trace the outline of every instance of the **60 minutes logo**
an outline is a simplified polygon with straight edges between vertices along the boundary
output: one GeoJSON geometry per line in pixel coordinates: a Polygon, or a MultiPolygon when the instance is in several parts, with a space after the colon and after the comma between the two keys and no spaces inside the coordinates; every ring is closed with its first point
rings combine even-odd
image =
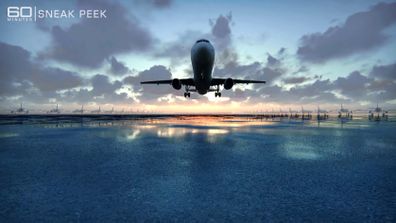
{"type": "Polygon", "coordinates": [[[8,6],[7,9],[7,21],[13,21],[17,22],[26,21],[35,21],[38,19],[43,19],[47,18],[54,19],[70,19],[78,17],[78,18],[93,19],[100,19],[107,18],[105,9],[84,9],[78,10],[77,16],[75,16],[75,10],[53,9],[49,10],[45,9],[38,9],[34,6],[35,7],[27,6],[8,6]]]}
{"type": "Polygon", "coordinates": [[[14,6],[9,6],[11,7],[7,7],[7,20],[10,21],[32,21],[33,13],[33,8],[29,6],[24,6],[20,7],[14,6]]]}

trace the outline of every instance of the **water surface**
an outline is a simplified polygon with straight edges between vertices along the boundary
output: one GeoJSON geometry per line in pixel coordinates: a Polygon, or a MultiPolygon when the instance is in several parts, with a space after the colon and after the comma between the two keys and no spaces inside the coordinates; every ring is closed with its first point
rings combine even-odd
{"type": "Polygon", "coordinates": [[[0,124],[0,222],[55,221],[67,222],[152,221],[187,221],[298,222],[396,222],[396,155],[395,122],[371,122],[361,119],[344,122],[329,120],[324,122],[291,120],[276,121],[229,117],[206,117],[173,117],[109,121],[93,120],[46,122],[23,124],[0,124]]]}

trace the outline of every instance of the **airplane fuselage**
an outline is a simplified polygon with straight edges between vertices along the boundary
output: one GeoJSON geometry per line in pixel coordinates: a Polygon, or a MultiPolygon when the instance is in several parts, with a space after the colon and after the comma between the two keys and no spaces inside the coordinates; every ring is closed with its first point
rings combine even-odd
{"type": "Polygon", "coordinates": [[[181,78],[183,79],[176,78],[165,80],[159,80],[143,81],[139,83],[144,84],[170,84],[174,89],[179,90],[185,85],[185,90],[184,97],[190,97],[190,92],[197,92],[202,95],[206,94],[207,92],[211,91],[215,92],[215,97],[221,97],[220,86],[222,86],[226,90],[230,90],[235,84],[264,83],[267,81],[257,80],[235,79],[230,77],[224,78],[213,77],[212,74],[214,66],[215,58],[215,51],[213,46],[208,40],[204,39],[199,39],[194,44],[191,49],[191,60],[193,72],[193,78],[181,78]]]}
{"type": "Polygon", "coordinates": [[[197,92],[202,95],[208,92],[210,88],[212,79],[212,73],[214,65],[215,56],[215,52],[214,48],[210,42],[206,40],[198,40],[193,46],[191,50],[191,59],[194,76],[195,87],[197,92]]]}

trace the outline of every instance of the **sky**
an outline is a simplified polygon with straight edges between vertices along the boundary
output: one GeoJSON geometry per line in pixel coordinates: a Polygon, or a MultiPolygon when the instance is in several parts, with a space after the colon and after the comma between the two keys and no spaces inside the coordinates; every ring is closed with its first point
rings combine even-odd
{"type": "Polygon", "coordinates": [[[42,112],[52,108],[57,104],[65,111],[71,111],[84,105],[86,109],[120,110],[171,113],[234,113],[295,108],[317,108],[336,109],[342,105],[356,109],[368,109],[378,104],[389,109],[396,109],[396,2],[367,0],[335,1],[195,1],[157,0],[108,1],[104,0],[92,1],[85,0],[69,1],[0,1],[1,14],[0,28],[0,112],[6,113],[22,104],[31,111],[42,112]],[[184,98],[182,89],[178,91],[167,85],[156,86],[140,85],[139,81],[150,80],[192,77],[190,50],[195,41],[205,37],[215,46],[216,55],[213,77],[249,78],[268,81],[265,85],[238,85],[229,90],[222,90],[222,98],[215,98],[213,91],[205,95],[192,94],[190,98],[184,98]],[[6,9],[11,6],[26,6],[43,10],[76,10],[76,18],[40,18],[35,21],[8,21],[6,9]],[[106,18],[78,18],[78,10],[106,10],[106,18]]]}

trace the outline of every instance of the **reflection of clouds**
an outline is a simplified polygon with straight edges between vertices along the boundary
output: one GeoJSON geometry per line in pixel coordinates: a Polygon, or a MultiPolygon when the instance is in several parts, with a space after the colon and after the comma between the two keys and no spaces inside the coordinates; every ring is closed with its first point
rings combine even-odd
{"type": "MultiPolygon", "coordinates": [[[[185,128],[177,128],[167,127],[169,128],[163,127],[158,127],[157,132],[157,136],[160,137],[166,138],[179,137],[184,135],[188,133],[187,129],[185,128]]],[[[191,131],[190,131],[191,133],[193,132],[191,131]]]]}
{"type": "Polygon", "coordinates": [[[190,127],[192,128],[178,127],[158,127],[157,131],[157,135],[158,137],[169,138],[182,137],[188,134],[203,134],[207,136],[208,136],[208,141],[212,143],[216,141],[217,137],[215,136],[219,135],[226,134],[230,131],[226,129],[213,128],[205,129],[190,127]]]}
{"type": "Polygon", "coordinates": [[[0,138],[6,138],[13,137],[17,137],[20,135],[17,133],[3,132],[5,133],[0,133],[0,138]]]}
{"type": "MultiPolygon", "coordinates": [[[[145,135],[155,135],[159,138],[179,138],[184,137],[188,135],[194,135],[201,134],[207,136],[207,141],[212,143],[217,141],[217,136],[222,135],[229,133],[229,130],[224,128],[202,128],[202,126],[193,126],[193,125],[186,127],[172,126],[160,124],[137,124],[131,126],[127,129],[117,133],[120,139],[128,141],[136,140],[136,139],[145,135]]],[[[103,137],[108,136],[106,137],[111,137],[112,132],[102,132],[101,135],[103,137]]]]}
{"type": "Polygon", "coordinates": [[[305,160],[316,160],[321,158],[321,155],[317,153],[317,149],[316,149],[313,147],[308,145],[296,144],[298,145],[291,143],[286,143],[283,148],[284,155],[288,158],[292,159],[305,160]]]}
{"type": "Polygon", "coordinates": [[[141,131],[138,129],[133,131],[132,130],[131,134],[127,135],[126,138],[128,140],[135,140],[137,138],[141,131]]]}
{"type": "Polygon", "coordinates": [[[219,127],[217,128],[226,127],[237,127],[235,128],[241,127],[258,125],[262,126],[263,125],[270,125],[274,123],[272,122],[258,119],[254,119],[243,117],[236,117],[238,116],[233,117],[211,116],[179,116],[175,117],[172,117],[160,119],[152,120],[147,120],[144,122],[149,122],[153,124],[180,125],[185,125],[193,127],[214,127],[212,128],[219,127]]]}

